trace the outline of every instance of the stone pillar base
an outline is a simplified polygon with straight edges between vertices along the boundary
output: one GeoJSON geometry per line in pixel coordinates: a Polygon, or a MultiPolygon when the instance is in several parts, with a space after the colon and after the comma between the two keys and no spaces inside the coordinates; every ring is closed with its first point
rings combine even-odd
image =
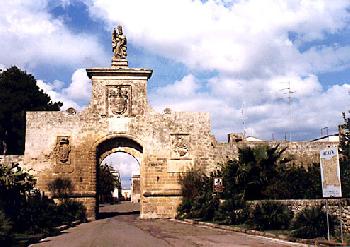
{"type": "Polygon", "coordinates": [[[144,197],[141,201],[141,205],[140,218],[143,219],[166,218],[174,218],[176,217],[178,205],[181,203],[181,199],[183,199],[179,196],[151,196],[146,198],[144,197]]]}
{"type": "Polygon", "coordinates": [[[111,66],[115,68],[122,67],[128,67],[128,63],[127,59],[118,59],[113,57],[111,62],[111,66]]]}

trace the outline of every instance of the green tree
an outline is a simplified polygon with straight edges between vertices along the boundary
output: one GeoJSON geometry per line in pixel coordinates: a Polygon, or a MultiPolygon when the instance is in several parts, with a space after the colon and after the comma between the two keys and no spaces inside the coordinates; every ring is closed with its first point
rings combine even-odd
{"type": "MultiPolygon", "coordinates": [[[[79,219],[84,221],[86,217],[86,209],[81,202],[66,199],[61,201],[59,205],[55,204],[54,200],[47,198],[42,192],[35,188],[35,178],[27,172],[21,169],[17,163],[10,166],[0,164],[0,246],[21,246],[24,244],[18,244],[16,236],[20,233],[22,241],[24,237],[34,234],[49,234],[56,233],[54,227],[64,224],[70,224],[71,222],[79,219]]],[[[62,193],[66,192],[61,187],[67,187],[65,180],[56,182],[55,190],[62,193]]]]}
{"type": "Polygon", "coordinates": [[[210,176],[205,175],[202,171],[193,169],[186,173],[180,177],[180,182],[182,186],[182,196],[183,194],[182,202],[178,208],[178,218],[199,218],[203,220],[211,220],[215,217],[215,213],[219,206],[219,201],[218,197],[213,195],[213,178],[220,175],[218,171],[211,173],[210,176]]]}
{"type": "Polygon", "coordinates": [[[346,117],[345,113],[343,113],[344,123],[340,125],[339,126],[339,135],[340,141],[339,145],[340,163],[342,189],[342,193],[343,197],[350,197],[350,141],[350,118],[346,117]]]}
{"type": "Polygon", "coordinates": [[[111,199],[111,194],[114,190],[116,188],[121,188],[121,186],[120,182],[117,178],[112,172],[112,167],[106,164],[104,165],[99,166],[98,175],[98,182],[97,191],[99,195],[99,201],[102,202],[110,202],[112,198],[111,199]]]}
{"type": "Polygon", "coordinates": [[[29,192],[33,190],[35,185],[35,181],[34,177],[27,172],[21,169],[18,164],[13,164],[12,166],[8,166],[0,164],[0,207],[3,208],[6,214],[11,216],[16,214],[22,206],[29,192]]]}
{"type": "Polygon", "coordinates": [[[36,83],[36,79],[30,74],[28,74],[15,66],[14,66],[0,73],[0,150],[0,154],[7,150],[7,154],[22,154],[24,151],[25,125],[25,111],[58,111],[63,104],[60,102],[52,102],[50,97],[39,88],[36,83]]]}
{"type": "MultiPolygon", "coordinates": [[[[277,167],[287,163],[291,160],[283,157],[283,153],[285,152],[286,148],[280,148],[278,145],[274,147],[270,147],[265,145],[254,147],[244,147],[239,149],[239,155],[238,164],[236,175],[232,178],[236,185],[242,196],[242,199],[247,200],[263,199],[267,197],[266,193],[264,191],[271,182],[276,175],[277,171],[277,167]]],[[[233,169],[237,169],[234,166],[233,169]]]]}
{"type": "Polygon", "coordinates": [[[307,170],[304,166],[281,166],[277,167],[277,171],[276,175],[272,180],[267,187],[264,192],[267,198],[272,199],[314,199],[322,197],[322,193],[320,171],[320,167],[319,163],[315,163],[308,166],[307,170]]]}

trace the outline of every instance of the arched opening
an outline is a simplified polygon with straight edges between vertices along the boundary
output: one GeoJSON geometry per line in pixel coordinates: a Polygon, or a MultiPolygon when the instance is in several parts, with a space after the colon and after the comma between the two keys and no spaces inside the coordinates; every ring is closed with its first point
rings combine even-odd
{"type": "Polygon", "coordinates": [[[132,139],[124,137],[115,137],[102,142],[97,146],[96,155],[96,189],[97,193],[96,202],[96,212],[99,217],[120,214],[139,214],[140,210],[141,180],[140,182],[141,176],[140,174],[142,162],[142,155],[143,149],[141,145],[132,139]]]}

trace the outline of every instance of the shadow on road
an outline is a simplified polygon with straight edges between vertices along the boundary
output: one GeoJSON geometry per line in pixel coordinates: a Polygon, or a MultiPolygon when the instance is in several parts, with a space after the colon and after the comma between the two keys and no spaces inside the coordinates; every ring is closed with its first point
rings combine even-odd
{"type": "Polygon", "coordinates": [[[104,212],[98,213],[96,218],[97,220],[101,219],[110,218],[120,215],[139,215],[140,213],[140,211],[131,211],[129,212],[104,212]]]}
{"type": "Polygon", "coordinates": [[[125,201],[117,204],[100,204],[99,207],[99,211],[96,217],[96,219],[102,219],[114,217],[120,215],[136,215],[140,214],[140,204],[138,203],[132,203],[129,201],[125,201]]]}

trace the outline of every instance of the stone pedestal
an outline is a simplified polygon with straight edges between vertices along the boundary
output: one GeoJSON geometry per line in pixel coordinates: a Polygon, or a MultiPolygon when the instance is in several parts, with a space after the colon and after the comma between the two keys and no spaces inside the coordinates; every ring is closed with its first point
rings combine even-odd
{"type": "Polygon", "coordinates": [[[126,68],[128,67],[128,63],[127,59],[118,59],[114,57],[113,57],[111,61],[111,66],[114,68],[126,68]]]}
{"type": "Polygon", "coordinates": [[[110,124],[121,123],[125,124],[122,126],[109,126],[110,130],[127,130],[126,126],[123,126],[129,121],[119,118],[131,118],[137,116],[144,115],[149,109],[146,93],[147,89],[147,82],[152,74],[152,70],[135,68],[121,67],[111,67],[109,68],[92,68],[86,70],[88,77],[92,80],[93,88],[93,98],[89,107],[94,109],[100,116],[107,118],[110,124]]]}

